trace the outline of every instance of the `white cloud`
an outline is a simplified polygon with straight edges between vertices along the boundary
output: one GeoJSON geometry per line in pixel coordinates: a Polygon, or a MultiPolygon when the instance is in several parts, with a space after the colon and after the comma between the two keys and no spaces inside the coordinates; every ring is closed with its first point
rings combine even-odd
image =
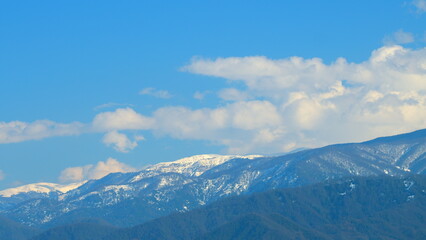
{"type": "Polygon", "coordinates": [[[414,5],[420,13],[426,12],[426,0],[414,0],[413,3],[414,5]]]}
{"type": "Polygon", "coordinates": [[[30,123],[18,121],[6,122],[0,122],[0,143],[14,143],[31,140],[37,140],[45,138],[57,136],[61,136],[78,135],[84,132],[85,125],[81,123],[76,122],[68,124],[58,123],[52,121],[46,120],[38,120],[30,123]]]}
{"type": "Polygon", "coordinates": [[[282,120],[277,108],[271,103],[267,101],[257,101],[236,102],[228,104],[222,107],[214,108],[208,108],[192,110],[185,107],[169,107],[161,108],[154,112],[153,117],[156,121],[154,132],[171,136],[178,139],[185,139],[204,140],[211,141],[217,144],[227,146],[229,151],[234,153],[247,152],[253,149],[247,145],[255,145],[259,148],[269,143],[272,137],[269,137],[267,141],[260,142],[259,134],[270,132],[274,138],[283,131],[277,131],[281,126],[282,120]]]}
{"type": "Polygon", "coordinates": [[[204,99],[206,95],[210,93],[210,91],[206,91],[202,92],[196,91],[193,96],[193,98],[198,100],[202,100],[204,99]]]}
{"type": "Polygon", "coordinates": [[[97,111],[98,111],[102,109],[109,108],[126,107],[130,107],[134,106],[132,104],[128,104],[116,103],[111,102],[111,103],[102,104],[95,107],[94,110],[97,111]]]}
{"type": "Polygon", "coordinates": [[[114,112],[106,112],[96,115],[92,123],[94,129],[101,131],[122,130],[126,129],[127,130],[137,130],[148,129],[152,127],[153,121],[149,118],[137,113],[133,109],[129,108],[123,108],[115,110],[114,112]]]}
{"type": "Polygon", "coordinates": [[[0,181],[4,179],[5,177],[5,175],[3,171],[1,169],[0,172],[0,181]]]}
{"type": "Polygon", "coordinates": [[[40,120],[29,123],[20,121],[4,122],[0,122],[0,144],[11,143],[15,143],[32,140],[38,140],[51,137],[60,136],[78,135],[95,131],[102,132],[107,132],[102,141],[107,145],[111,145],[118,151],[123,152],[127,152],[133,149],[139,144],[136,143],[144,138],[140,136],[136,136],[132,142],[126,135],[117,132],[116,130],[126,129],[127,130],[137,130],[150,129],[152,124],[152,119],[143,116],[137,113],[132,108],[123,108],[110,112],[104,112],[96,115],[92,123],[90,124],[86,124],[75,122],[67,124],[59,123],[47,120],[40,120]]]}
{"type": "MultiPolygon", "coordinates": [[[[137,138],[132,140],[118,131],[152,131],[158,136],[167,135],[177,139],[204,140],[227,147],[229,153],[267,153],[287,151],[298,147],[313,147],[334,143],[366,140],[374,137],[405,132],[426,127],[426,48],[415,50],[396,45],[382,47],[373,51],[369,59],[359,63],[352,63],[343,58],[339,58],[329,64],[325,63],[319,58],[306,59],[299,57],[292,57],[274,60],[259,56],[210,59],[193,59],[192,63],[182,69],[193,73],[224,78],[231,82],[237,82],[243,85],[242,89],[236,88],[226,88],[217,93],[224,99],[230,101],[211,108],[192,109],[182,106],[171,106],[159,108],[149,115],[143,115],[130,108],[123,108],[97,114],[91,124],[91,131],[105,132],[104,143],[113,146],[116,150],[126,152],[137,146],[137,138]]],[[[81,132],[81,126],[74,131],[71,125],[65,125],[49,122],[48,126],[38,131],[29,131],[19,125],[36,125],[24,123],[4,123],[0,130],[0,142],[19,141],[81,132]]],[[[64,172],[64,179],[85,179],[95,167],[85,166],[71,169],[64,172]]]]}
{"type": "Polygon", "coordinates": [[[385,90],[417,90],[417,88],[426,89],[426,83],[423,79],[426,49],[412,50],[396,45],[383,47],[372,52],[370,59],[361,63],[348,63],[343,57],[328,65],[318,58],[306,59],[298,57],[292,57],[284,59],[273,60],[262,57],[220,58],[213,60],[199,59],[184,67],[188,72],[225,78],[234,81],[243,82],[249,89],[252,95],[281,99],[288,98],[290,92],[327,92],[331,86],[342,81],[346,84],[355,84],[385,90]]]}
{"type": "Polygon", "coordinates": [[[248,102],[238,102],[226,105],[226,106],[213,109],[208,108],[193,110],[183,107],[167,107],[158,109],[153,116],[156,122],[154,130],[171,135],[178,138],[187,139],[208,139],[221,131],[236,130],[251,130],[278,125],[280,121],[280,117],[274,105],[267,101],[250,101],[248,102]]]}
{"type": "MultiPolygon", "coordinates": [[[[204,59],[193,59],[192,63],[182,69],[193,73],[224,78],[228,80],[245,83],[247,90],[243,92],[253,99],[263,99],[263,102],[271,105],[266,114],[257,109],[252,111],[260,118],[271,119],[268,115],[276,116],[268,127],[263,120],[248,129],[240,127],[253,121],[254,115],[243,117],[237,126],[225,121],[215,130],[206,126],[198,127],[197,123],[191,122],[192,127],[184,132],[198,132],[204,129],[214,130],[215,139],[223,139],[219,143],[226,145],[232,151],[264,152],[286,150],[299,147],[307,147],[340,142],[365,140],[374,137],[399,133],[426,127],[426,48],[414,50],[395,45],[383,47],[374,51],[369,59],[360,63],[351,63],[341,58],[327,65],[319,58],[306,59],[298,57],[274,60],[263,57],[242,57],[220,58],[214,60],[204,59]],[[219,129],[237,130],[231,137],[219,129]]],[[[195,113],[200,113],[198,119],[214,119],[209,114],[222,111],[225,117],[236,109],[230,105],[213,109],[196,110],[180,114],[188,116],[195,113]]],[[[255,100],[243,100],[237,104],[251,103],[255,100]]],[[[156,122],[159,116],[155,116],[156,122]]]]}
{"type": "Polygon", "coordinates": [[[328,88],[338,82],[355,83],[359,85],[368,85],[368,87],[380,88],[384,90],[391,88],[399,90],[415,89],[419,87],[426,90],[426,82],[422,81],[423,73],[425,48],[415,51],[395,45],[384,47],[374,51],[369,60],[358,64],[354,63],[348,63],[343,57],[328,65],[318,58],[306,59],[298,57],[292,57],[284,59],[273,60],[262,57],[220,58],[215,60],[197,59],[183,69],[193,73],[225,78],[232,81],[243,82],[249,89],[254,96],[281,99],[287,98],[290,92],[311,92],[328,91],[328,88]]]}
{"type": "Polygon", "coordinates": [[[62,182],[78,182],[82,181],[87,180],[86,178],[87,172],[94,166],[92,165],[86,165],[88,166],[80,167],[73,167],[64,169],[61,173],[59,179],[62,182]]]}
{"type": "Polygon", "coordinates": [[[103,177],[111,173],[118,172],[132,172],[138,170],[118,161],[112,158],[108,158],[106,162],[100,161],[95,165],[89,165],[78,167],[73,167],[64,169],[59,176],[59,180],[66,183],[73,182],[80,182],[86,180],[94,179],[98,179],[103,177]]]}
{"type": "Polygon", "coordinates": [[[204,99],[205,95],[202,93],[198,91],[194,93],[193,97],[198,100],[200,100],[204,99]]]}
{"type": "Polygon", "coordinates": [[[164,90],[158,90],[154,88],[144,88],[146,89],[142,89],[139,93],[141,95],[147,95],[152,96],[157,98],[168,99],[172,97],[173,97],[168,91],[164,90]]]}
{"type": "Polygon", "coordinates": [[[224,89],[220,90],[218,94],[221,99],[229,101],[241,101],[250,99],[250,97],[247,93],[234,88],[226,88],[224,89]]]}
{"type": "Polygon", "coordinates": [[[405,44],[414,42],[415,39],[414,38],[413,34],[408,32],[404,32],[403,30],[398,30],[398,31],[389,36],[386,36],[383,41],[386,45],[405,44]]]}
{"type": "Polygon", "coordinates": [[[137,142],[145,139],[141,136],[136,136],[134,141],[132,141],[124,134],[120,133],[116,131],[111,131],[106,134],[103,138],[103,143],[107,145],[108,146],[113,146],[115,150],[121,152],[126,153],[138,146],[137,142]]]}
{"type": "MultiPolygon", "coordinates": [[[[137,113],[131,109],[118,109],[114,112],[102,113],[95,117],[94,124],[102,129],[141,130],[150,130],[159,135],[167,135],[179,139],[207,140],[236,149],[242,149],[241,145],[252,144],[246,139],[256,138],[256,144],[265,144],[276,138],[277,135],[283,131],[276,131],[282,124],[282,118],[277,107],[268,101],[253,100],[255,101],[240,101],[227,104],[221,107],[200,109],[193,110],[182,106],[164,107],[156,110],[150,118],[137,113]],[[149,119],[150,125],[146,125],[146,119],[149,119]],[[133,117],[122,117],[129,115],[133,117]],[[258,142],[263,138],[263,142],[258,142]]],[[[112,145],[119,151],[128,151],[136,147],[138,139],[132,141],[123,134],[113,130],[104,137],[104,144],[112,145]]]]}

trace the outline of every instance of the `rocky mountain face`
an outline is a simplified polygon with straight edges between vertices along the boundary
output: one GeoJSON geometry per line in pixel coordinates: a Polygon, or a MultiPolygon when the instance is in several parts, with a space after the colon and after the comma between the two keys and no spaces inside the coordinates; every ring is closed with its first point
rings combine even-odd
{"type": "Polygon", "coordinates": [[[369,142],[332,145],[316,149],[312,149],[276,157],[203,155],[183,159],[173,162],[156,164],[134,173],[113,173],[101,179],[88,181],[80,186],[78,184],[61,191],[54,190],[40,193],[35,191],[16,191],[15,195],[0,193],[0,209],[3,214],[14,220],[30,226],[49,227],[74,221],[80,218],[91,217],[99,217],[117,226],[132,226],[174,212],[185,212],[191,209],[208,204],[225,197],[264,191],[272,189],[301,186],[350,176],[373,176],[382,175],[399,176],[409,173],[426,174],[426,129],[411,133],[375,139],[369,142]]]}

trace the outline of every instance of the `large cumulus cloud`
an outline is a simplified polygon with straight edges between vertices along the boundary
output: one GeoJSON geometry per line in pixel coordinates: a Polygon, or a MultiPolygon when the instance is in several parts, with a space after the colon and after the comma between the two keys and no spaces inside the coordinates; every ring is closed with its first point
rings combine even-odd
{"type": "Polygon", "coordinates": [[[272,59],[262,56],[236,57],[211,59],[195,58],[181,70],[194,74],[209,76],[211,81],[220,81],[231,83],[216,93],[221,100],[216,107],[200,108],[195,109],[185,106],[168,106],[156,109],[151,114],[142,114],[129,107],[101,113],[95,116],[91,123],[83,124],[79,123],[61,124],[48,121],[38,121],[31,123],[16,122],[0,123],[0,142],[16,142],[53,136],[68,135],[91,132],[107,133],[103,139],[104,143],[122,152],[127,152],[136,147],[139,140],[144,139],[139,134],[144,131],[151,131],[158,136],[166,135],[178,139],[206,140],[224,146],[232,153],[266,153],[287,151],[301,147],[314,147],[332,143],[367,140],[374,137],[405,132],[426,127],[426,48],[412,50],[398,45],[388,45],[373,51],[368,59],[358,63],[350,62],[343,58],[339,58],[329,64],[318,58],[307,59],[300,57],[292,57],[280,59],[272,59]],[[125,135],[133,130],[134,140],[125,135]]]}

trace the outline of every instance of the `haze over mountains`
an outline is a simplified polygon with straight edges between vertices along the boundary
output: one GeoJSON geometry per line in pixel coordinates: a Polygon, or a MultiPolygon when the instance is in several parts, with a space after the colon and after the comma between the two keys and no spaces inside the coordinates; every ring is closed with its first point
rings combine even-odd
{"type": "MultiPolygon", "coordinates": [[[[361,143],[342,144],[327,146],[322,148],[306,150],[277,157],[200,155],[183,159],[173,162],[156,164],[134,173],[113,173],[103,178],[69,186],[61,186],[45,183],[1,191],[0,204],[1,214],[10,220],[32,227],[44,229],[78,222],[83,219],[96,218],[118,227],[129,227],[144,223],[172,213],[187,212],[202,206],[211,204],[227,197],[245,195],[277,189],[300,187],[335,180],[363,176],[394,176],[400,183],[403,175],[426,174],[426,129],[410,133],[388,137],[384,137],[361,143]]],[[[267,215],[246,213],[232,220],[240,224],[251,219],[271,224],[266,227],[281,226],[288,216],[283,212],[281,217],[273,215],[270,210],[267,215]]],[[[307,231],[305,236],[321,236],[327,240],[327,234],[317,232],[311,225],[301,224],[296,221],[294,226],[307,231]]],[[[214,239],[221,239],[218,232],[212,233],[214,229],[198,232],[207,234],[214,239]]],[[[352,221],[371,221],[358,216],[352,221]]],[[[382,194],[390,194],[394,189],[386,188],[382,194]]],[[[335,204],[326,196],[326,201],[331,207],[335,204]]],[[[224,229],[231,232],[237,231],[223,225],[224,229]]],[[[314,196],[315,188],[311,187],[309,191],[314,196]]],[[[417,195],[424,193],[422,188],[417,191],[417,195]]],[[[366,184],[366,191],[374,191],[366,184]]],[[[348,189],[339,193],[350,194],[348,189]]],[[[405,194],[401,204],[408,199],[405,194]]],[[[324,195],[331,194],[338,194],[332,191],[324,195]]],[[[190,237],[200,237],[197,233],[190,237]]],[[[350,204],[358,204],[351,200],[350,204]]],[[[307,203],[298,202],[304,206],[307,203]]],[[[423,180],[419,180],[423,187],[423,180]]],[[[392,198],[386,200],[392,202],[392,198]]],[[[224,220],[223,224],[229,222],[224,220]]]]}

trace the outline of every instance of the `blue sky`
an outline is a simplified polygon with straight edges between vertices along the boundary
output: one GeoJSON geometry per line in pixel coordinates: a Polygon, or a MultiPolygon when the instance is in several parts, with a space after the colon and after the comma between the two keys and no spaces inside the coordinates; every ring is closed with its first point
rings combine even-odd
{"type": "Polygon", "coordinates": [[[131,171],[147,165],[202,153],[263,154],[281,153],[302,147],[314,147],[338,142],[357,141],[426,127],[426,0],[407,1],[229,1],[6,1],[0,5],[0,189],[28,183],[44,181],[65,183],[98,177],[112,171],[131,171]]]}

